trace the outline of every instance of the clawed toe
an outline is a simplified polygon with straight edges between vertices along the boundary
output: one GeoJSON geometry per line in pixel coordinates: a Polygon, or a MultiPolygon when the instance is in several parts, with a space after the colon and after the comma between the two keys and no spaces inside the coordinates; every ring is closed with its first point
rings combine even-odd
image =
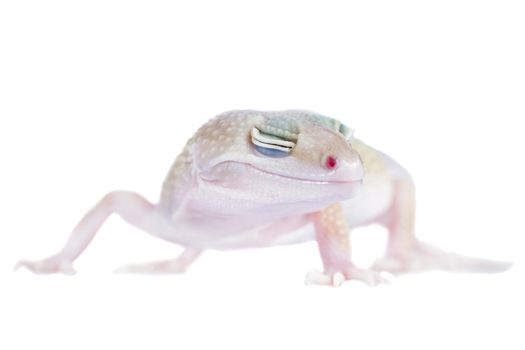
{"type": "Polygon", "coordinates": [[[381,272],[360,269],[353,267],[343,272],[338,271],[333,273],[328,273],[315,270],[309,272],[306,277],[305,284],[310,285],[320,285],[338,287],[348,280],[355,280],[360,281],[370,286],[376,286],[380,284],[391,283],[388,279],[382,276],[381,272]]]}
{"type": "Polygon", "coordinates": [[[348,270],[349,278],[360,281],[370,286],[376,286],[382,284],[389,284],[390,280],[384,277],[382,273],[379,271],[367,270],[353,267],[348,270]]]}
{"type": "Polygon", "coordinates": [[[346,279],[342,272],[336,272],[331,275],[317,270],[311,270],[307,275],[305,279],[305,285],[321,285],[337,287],[341,286],[346,279]]]}

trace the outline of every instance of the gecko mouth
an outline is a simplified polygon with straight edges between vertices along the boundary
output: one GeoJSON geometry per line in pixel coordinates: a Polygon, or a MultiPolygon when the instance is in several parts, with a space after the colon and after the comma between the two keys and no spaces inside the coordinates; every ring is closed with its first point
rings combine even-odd
{"type": "Polygon", "coordinates": [[[261,169],[251,164],[240,163],[238,164],[243,164],[261,173],[271,176],[282,178],[287,180],[291,180],[300,182],[308,184],[325,185],[335,185],[339,184],[343,185],[354,184],[358,184],[362,183],[363,179],[357,180],[329,180],[331,181],[304,178],[287,175],[271,172],[261,169]]]}
{"type": "MultiPolygon", "coordinates": [[[[206,171],[200,174],[200,178],[208,182],[220,183],[228,178],[227,182],[229,182],[236,178],[239,182],[243,178],[248,178],[259,175],[261,176],[270,177],[287,181],[292,181],[310,185],[327,185],[332,186],[341,185],[345,186],[352,185],[350,186],[360,185],[363,180],[323,180],[293,176],[269,171],[260,168],[250,163],[234,161],[223,161],[213,166],[210,171],[206,171]],[[240,174],[240,178],[236,176],[233,178],[228,175],[232,173],[240,174]],[[232,170],[237,169],[237,172],[232,170]]],[[[233,182],[237,182],[235,179],[233,182]]]]}

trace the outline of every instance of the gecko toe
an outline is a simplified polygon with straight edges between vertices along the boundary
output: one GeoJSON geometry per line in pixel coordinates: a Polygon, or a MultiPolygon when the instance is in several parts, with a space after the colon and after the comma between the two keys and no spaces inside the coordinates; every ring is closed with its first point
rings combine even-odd
{"type": "Polygon", "coordinates": [[[308,285],[330,285],[331,283],[331,277],[322,272],[317,270],[310,270],[306,276],[305,280],[305,284],[308,285]]]}
{"type": "Polygon", "coordinates": [[[339,272],[335,272],[332,277],[332,286],[335,287],[340,287],[346,279],[343,273],[339,272]]]}

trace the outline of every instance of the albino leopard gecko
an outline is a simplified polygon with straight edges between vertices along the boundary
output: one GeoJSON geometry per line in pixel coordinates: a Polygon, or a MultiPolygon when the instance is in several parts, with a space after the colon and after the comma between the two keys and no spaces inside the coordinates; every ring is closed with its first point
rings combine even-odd
{"type": "Polygon", "coordinates": [[[414,232],[414,185],[407,171],[389,157],[353,137],[353,131],[337,120],[308,111],[294,110],[271,112],[243,110],[223,113],[203,125],[187,143],[181,154],[177,157],[164,182],[158,204],[151,204],[137,193],[118,191],[107,194],[75,227],[65,245],[57,254],[40,261],[20,261],[16,267],[24,267],[36,273],[75,273],[72,263],[85,249],[109,215],[115,213],[131,224],[157,237],[186,247],[177,259],[125,266],[121,271],[137,273],[181,273],[206,249],[232,249],[270,246],[316,240],[324,267],[323,272],[314,271],[307,274],[306,283],[339,286],[343,281],[353,279],[372,284],[382,282],[381,270],[395,274],[430,269],[495,272],[508,269],[509,263],[466,257],[446,252],[416,240],[414,232]],[[351,261],[349,235],[351,228],[377,222],[387,228],[389,237],[385,255],[368,270],[357,268],[351,261]]]}

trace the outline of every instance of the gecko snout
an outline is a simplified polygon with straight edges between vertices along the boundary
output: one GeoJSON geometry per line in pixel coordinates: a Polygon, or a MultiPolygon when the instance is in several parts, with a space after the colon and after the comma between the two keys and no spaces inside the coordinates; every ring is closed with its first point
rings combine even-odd
{"type": "Polygon", "coordinates": [[[348,182],[361,181],[364,175],[364,171],[362,163],[358,153],[352,152],[351,156],[343,158],[332,154],[328,154],[323,157],[322,162],[323,167],[328,170],[333,171],[332,175],[329,175],[330,181],[343,182],[348,182]]]}

